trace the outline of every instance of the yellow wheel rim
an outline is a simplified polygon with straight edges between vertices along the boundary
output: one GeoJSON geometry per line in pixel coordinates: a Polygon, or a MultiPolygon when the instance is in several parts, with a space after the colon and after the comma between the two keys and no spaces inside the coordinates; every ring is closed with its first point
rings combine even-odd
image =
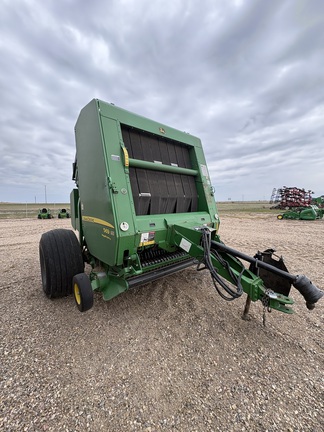
{"type": "Polygon", "coordinates": [[[81,297],[79,288],[76,282],[74,285],[74,296],[76,301],[78,305],[81,305],[81,297]]]}

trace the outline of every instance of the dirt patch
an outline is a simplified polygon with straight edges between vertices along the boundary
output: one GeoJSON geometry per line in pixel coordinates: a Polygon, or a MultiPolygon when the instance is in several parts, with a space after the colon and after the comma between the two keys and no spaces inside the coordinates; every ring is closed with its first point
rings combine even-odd
{"type": "MultiPolygon", "coordinates": [[[[72,297],[51,301],[42,294],[38,256],[38,245],[41,234],[49,229],[70,227],[70,220],[21,220],[0,220],[0,259],[2,278],[0,283],[1,325],[1,354],[0,429],[4,431],[186,431],[320,431],[324,430],[323,415],[323,334],[324,300],[320,301],[314,311],[307,311],[303,297],[293,289],[295,315],[286,315],[275,311],[267,315],[267,327],[262,327],[262,306],[259,302],[252,305],[250,322],[240,319],[246,298],[226,303],[215,293],[209,274],[190,268],[174,275],[125,293],[107,303],[96,293],[94,308],[84,314],[79,313],[72,297]]],[[[320,287],[324,287],[323,266],[323,235],[324,221],[278,221],[275,216],[261,215],[246,218],[235,214],[222,216],[220,233],[223,242],[252,256],[258,250],[274,247],[283,256],[290,271],[296,274],[304,273],[320,287]]]]}

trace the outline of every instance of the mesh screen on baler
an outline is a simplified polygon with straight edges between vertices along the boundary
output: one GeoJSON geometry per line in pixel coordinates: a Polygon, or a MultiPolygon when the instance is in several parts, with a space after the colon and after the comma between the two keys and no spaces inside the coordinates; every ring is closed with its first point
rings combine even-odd
{"type": "MultiPolygon", "coordinates": [[[[198,200],[195,180],[191,175],[178,174],[139,168],[130,167],[130,178],[136,214],[141,215],[168,214],[173,213],[192,212],[197,211],[197,206],[198,200]]],[[[189,153],[189,147],[177,142],[122,125],[122,130],[123,140],[129,154],[129,158],[192,169],[189,153]]]]}

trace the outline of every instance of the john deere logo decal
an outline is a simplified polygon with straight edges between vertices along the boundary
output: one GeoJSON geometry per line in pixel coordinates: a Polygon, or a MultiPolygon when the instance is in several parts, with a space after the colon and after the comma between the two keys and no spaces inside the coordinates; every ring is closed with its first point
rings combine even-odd
{"type": "Polygon", "coordinates": [[[165,132],[164,128],[160,127],[159,129],[160,133],[166,134],[165,133],[165,132]]]}

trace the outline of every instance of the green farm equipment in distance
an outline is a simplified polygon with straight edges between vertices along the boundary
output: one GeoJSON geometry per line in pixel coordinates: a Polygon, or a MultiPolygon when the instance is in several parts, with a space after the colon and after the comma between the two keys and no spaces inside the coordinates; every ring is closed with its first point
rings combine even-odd
{"type": "Polygon", "coordinates": [[[312,204],[316,205],[317,207],[322,208],[324,209],[324,195],[320,195],[322,196],[312,198],[312,204]]]}
{"type": "Polygon", "coordinates": [[[311,205],[307,207],[298,207],[290,209],[283,213],[278,215],[276,219],[282,220],[282,219],[305,220],[311,220],[322,219],[324,214],[324,208],[319,208],[319,207],[315,205],[311,205]]]}
{"type": "Polygon", "coordinates": [[[66,218],[70,218],[70,214],[67,209],[63,208],[59,210],[58,214],[58,218],[61,219],[66,218]]]}
{"type": "Polygon", "coordinates": [[[40,209],[37,217],[39,218],[37,219],[52,219],[54,217],[51,213],[50,209],[46,208],[41,208],[43,209],[40,209]]]}
{"type": "MultiPolygon", "coordinates": [[[[109,300],[125,291],[156,280],[195,265],[197,270],[210,273],[211,285],[224,300],[231,301],[246,293],[247,297],[243,317],[247,318],[250,302],[261,301],[265,310],[277,310],[291,315],[293,299],[288,295],[292,286],[305,298],[307,309],[313,309],[324,292],[316,287],[305,275],[291,275],[281,261],[272,258],[273,249],[268,249],[252,257],[229,247],[222,242],[218,233],[220,222],[211,180],[200,139],[192,135],[132,113],[100,100],[94,99],[80,111],[75,128],[76,154],[72,175],[75,185],[70,195],[71,223],[78,236],[70,229],[55,229],[42,234],[39,246],[39,251],[43,291],[48,298],[63,297],[73,293],[77,307],[83,313],[93,306],[94,292],[100,292],[105,300],[109,300]],[[86,262],[91,267],[91,271],[84,272],[86,262]],[[246,267],[242,261],[250,264],[246,267]]],[[[201,285],[195,287],[198,296],[201,285]]]]}

